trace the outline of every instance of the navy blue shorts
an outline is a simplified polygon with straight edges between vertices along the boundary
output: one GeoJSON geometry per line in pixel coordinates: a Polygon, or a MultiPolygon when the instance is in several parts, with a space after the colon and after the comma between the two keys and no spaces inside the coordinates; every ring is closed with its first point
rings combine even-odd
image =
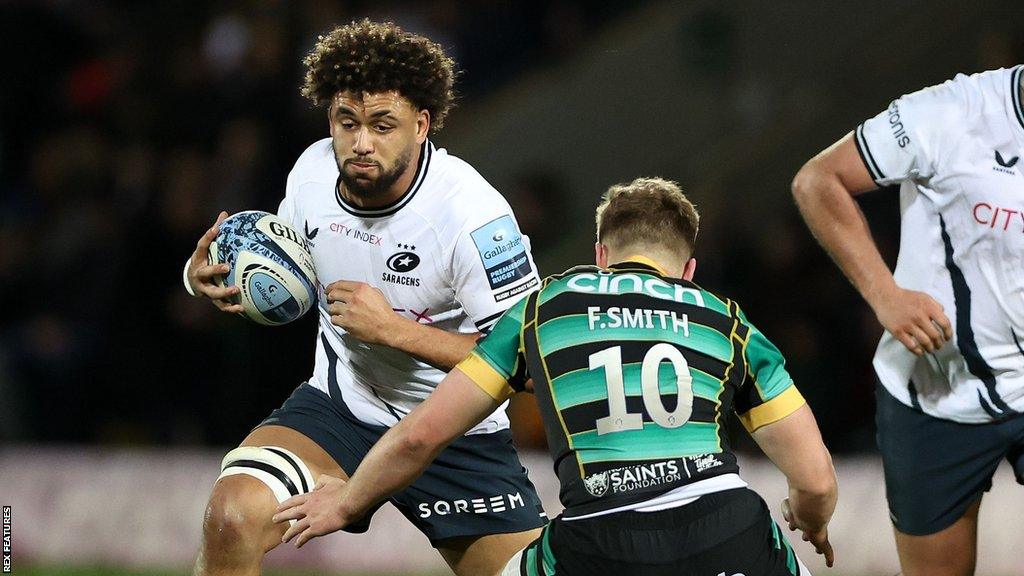
{"type": "Polygon", "coordinates": [[[524,550],[519,560],[519,574],[527,576],[703,576],[744,574],[751,576],[806,576],[807,572],[781,530],[771,517],[763,499],[751,490],[741,488],[704,495],[694,502],[677,508],[654,512],[620,512],[586,519],[566,521],[559,516],[547,526],[539,537],[524,550]]]}
{"type": "Polygon", "coordinates": [[[994,472],[1004,457],[1012,465],[1018,482],[1024,484],[1024,416],[988,424],[964,424],[931,416],[903,404],[879,384],[876,391],[877,442],[883,457],[887,497],[892,522],[900,532],[911,535],[927,535],[936,533],[952,525],[991,487],[994,472]]]}
{"type": "MultiPolygon", "coordinates": [[[[464,436],[445,449],[418,480],[389,500],[433,543],[451,537],[521,532],[543,526],[546,522],[541,503],[512,443],[511,434],[507,429],[495,433],[464,436]]],[[[331,456],[347,474],[352,474],[373,445],[389,428],[360,421],[344,403],[303,382],[279,409],[273,411],[261,425],[280,425],[296,430],[313,440],[331,456]]],[[[358,522],[346,528],[347,532],[360,533],[366,531],[377,506],[358,522]]]]}

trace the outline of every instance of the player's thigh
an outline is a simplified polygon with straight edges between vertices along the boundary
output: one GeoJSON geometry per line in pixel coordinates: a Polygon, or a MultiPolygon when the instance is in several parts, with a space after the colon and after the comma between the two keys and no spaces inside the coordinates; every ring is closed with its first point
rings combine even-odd
{"type": "Polygon", "coordinates": [[[974,574],[976,560],[977,526],[980,504],[980,498],[969,507],[964,515],[950,526],[936,533],[922,536],[905,534],[896,529],[896,542],[903,576],[969,576],[974,574]]]}
{"type": "Polygon", "coordinates": [[[226,454],[222,462],[222,473],[213,489],[204,519],[205,540],[235,540],[244,536],[251,541],[253,534],[262,535],[255,539],[262,542],[266,534],[281,535],[286,525],[274,525],[270,519],[279,503],[294,495],[311,491],[317,478],[323,474],[346,478],[342,462],[355,462],[345,444],[336,435],[346,432],[343,419],[326,394],[306,384],[301,384],[288,399],[242,441],[240,446],[226,454]]]}
{"type": "Polygon", "coordinates": [[[337,461],[319,445],[306,435],[294,429],[285,426],[275,425],[265,425],[255,428],[239,445],[258,447],[268,446],[284,448],[299,457],[308,468],[315,481],[322,473],[347,480],[348,476],[337,461]]]}
{"type": "Polygon", "coordinates": [[[510,558],[499,574],[499,576],[520,576],[523,574],[523,570],[522,566],[523,556],[527,551],[526,549],[518,551],[510,558]]]}
{"type": "Polygon", "coordinates": [[[542,528],[513,533],[451,538],[434,542],[435,547],[454,572],[461,576],[498,574],[514,555],[521,551],[540,536],[542,528]]]}

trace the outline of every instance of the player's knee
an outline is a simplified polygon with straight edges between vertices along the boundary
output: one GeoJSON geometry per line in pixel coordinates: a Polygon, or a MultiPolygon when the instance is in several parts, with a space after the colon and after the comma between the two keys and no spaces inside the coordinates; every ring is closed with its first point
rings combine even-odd
{"type": "Polygon", "coordinates": [[[212,493],[204,515],[203,530],[204,540],[208,548],[212,548],[222,551],[253,552],[269,550],[277,540],[276,529],[271,519],[278,502],[269,489],[259,481],[247,476],[238,475],[223,478],[218,481],[212,493]]]}
{"type": "Polygon", "coordinates": [[[313,475],[302,459],[289,450],[275,446],[242,446],[227,453],[222,462],[222,473],[213,491],[204,520],[204,539],[207,549],[241,553],[269,550],[278,544],[280,535],[284,532],[284,525],[275,525],[271,519],[279,503],[292,496],[310,491],[313,486],[313,475]]]}

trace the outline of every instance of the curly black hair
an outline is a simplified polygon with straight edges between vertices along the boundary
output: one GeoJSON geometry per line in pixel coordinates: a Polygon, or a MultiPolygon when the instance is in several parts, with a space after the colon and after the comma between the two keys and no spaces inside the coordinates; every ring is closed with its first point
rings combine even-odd
{"type": "Polygon", "coordinates": [[[301,93],[317,106],[328,105],[336,94],[343,91],[358,93],[376,93],[396,91],[419,109],[425,109],[430,113],[432,130],[440,129],[454,100],[453,86],[455,77],[454,62],[444,52],[441,46],[425,37],[407,32],[392,22],[377,22],[364,19],[334,28],[328,35],[319,37],[316,47],[303,59],[307,69],[301,93]]]}

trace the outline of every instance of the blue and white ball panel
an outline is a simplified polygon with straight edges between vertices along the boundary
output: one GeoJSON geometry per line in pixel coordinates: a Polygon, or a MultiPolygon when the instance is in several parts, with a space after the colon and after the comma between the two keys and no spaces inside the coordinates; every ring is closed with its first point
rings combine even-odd
{"type": "Polygon", "coordinates": [[[284,253],[277,252],[281,258],[286,260],[290,258],[292,266],[297,267],[301,278],[307,281],[311,290],[315,293],[316,275],[308,242],[300,234],[284,221],[272,214],[268,214],[263,218],[256,221],[256,229],[276,240],[275,248],[284,253]]]}
{"type": "Polygon", "coordinates": [[[239,254],[235,266],[235,283],[241,287],[241,302],[249,317],[258,322],[270,325],[282,324],[298,318],[308,309],[313,297],[305,296],[308,290],[294,274],[282,270],[278,263],[252,252],[246,251],[239,254]],[[248,313],[252,309],[256,309],[258,315],[248,313]]]}
{"type": "Polygon", "coordinates": [[[211,261],[215,263],[227,263],[231,269],[224,281],[224,286],[238,286],[241,290],[238,300],[243,307],[245,316],[261,324],[278,325],[293,321],[307,312],[316,298],[316,277],[307,243],[294,229],[278,217],[262,211],[246,211],[231,216],[222,223],[217,240],[211,248],[211,261]]]}

